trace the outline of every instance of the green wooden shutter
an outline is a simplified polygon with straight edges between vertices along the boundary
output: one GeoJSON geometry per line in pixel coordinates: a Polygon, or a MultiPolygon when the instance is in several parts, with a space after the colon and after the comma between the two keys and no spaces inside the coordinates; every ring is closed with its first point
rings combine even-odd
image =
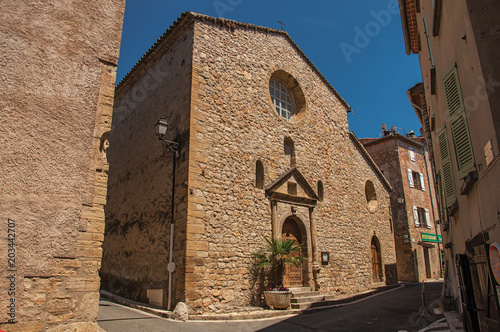
{"type": "Polygon", "coordinates": [[[475,163],[467,122],[457,69],[455,66],[444,78],[443,81],[448,111],[450,116],[450,128],[453,139],[458,171],[458,177],[462,178],[475,169],[475,163]]]}
{"type": "Polygon", "coordinates": [[[471,171],[475,169],[475,163],[469,134],[466,120],[465,113],[450,118],[450,126],[453,137],[455,147],[455,151],[457,160],[457,164],[459,173],[459,178],[463,178],[471,171]]]}
{"type": "Polygon", "coordinates": [[[451,160],[449,153],[446,130],[444,127],[438,134],[438,140],[440,153],[441,157],[442,177],[442,181],[445,197],[447,207],[451,206],[455,202],[456,198],[455,189],[454,176],[452,167],[451,160]]]}
{"type": "Polygon", "coordinates": [[[443,81],[445,94],[446,98],[447,106],[450,116],[453,116],[454,114],[463,112],[463,101],[460,86],[458,79],[458,75],[456,67],[452,67],[454,68],[444,77],[443,81]]]}

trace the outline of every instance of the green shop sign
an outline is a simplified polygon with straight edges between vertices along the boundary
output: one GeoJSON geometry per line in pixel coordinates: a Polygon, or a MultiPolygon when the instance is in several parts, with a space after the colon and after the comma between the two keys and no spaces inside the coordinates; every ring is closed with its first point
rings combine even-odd
{"type": "MultiPolygon", "coordinates": [[[[436,234],[426,233],[421,233],[421,237],[422,241],[427,242],[432,242],[436,243],[437,242],[436,238],[436,234]]],[[[438,235],[439,242],[442,243],[442,239],[441,235],[438,235]]]]}

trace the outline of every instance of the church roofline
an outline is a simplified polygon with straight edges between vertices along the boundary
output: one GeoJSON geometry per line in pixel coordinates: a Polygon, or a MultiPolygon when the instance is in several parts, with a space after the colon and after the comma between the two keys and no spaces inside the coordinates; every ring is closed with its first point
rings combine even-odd
{"type": "Polygon", "coordinates": [[[388,190],[390,192],[394,191],[392,187],[388,181],[382,173],[363,145],[352,131],[348,133],[350,134],[349,135],[352,140],[366,158],[379,177],[383,184],[388,190]]]}
{"type": "Polygon", "coordinates": [[[149,60],[157,58],[163,47],[166,40],[176,39],[185,28],[191,25],[195,21],[202,22],[211,22],[232,29],[238,26],[243,28],[284,35],[292,45],[318,75],[320,78],[335,95],[347,110],[352,109],[349,105],[341,96],[300,48],[293,40],[286,31],[250,24],[222,18],[218,18],[194,12],[184,12],[160,37],[141,58],[134,66],[124,77],[116,87],[116,96],[120,95],[125,90],[131,87],[140,76],[144,73],[147,68],[146,64],[149,60]]]}

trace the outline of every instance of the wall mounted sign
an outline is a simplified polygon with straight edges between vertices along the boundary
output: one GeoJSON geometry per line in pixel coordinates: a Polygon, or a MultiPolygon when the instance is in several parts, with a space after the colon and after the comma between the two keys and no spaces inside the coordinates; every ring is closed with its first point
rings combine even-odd
{"type": "MultiPolygon", "coordinates": [[[[436,234],[428,233],[421,233],[421,238],[423,242],[432,242],[437,243],[436,234]]],[[[442,239],[441,235],[438,235],[439,243],[442,243],[442,239]]]]}
{"type": "Polygon", "coordinates": [[[490,266],[495,279],[498,285],[499,283],[500,285],[500,247],[496,242],[490,245],[489,254],[490,266]]]}

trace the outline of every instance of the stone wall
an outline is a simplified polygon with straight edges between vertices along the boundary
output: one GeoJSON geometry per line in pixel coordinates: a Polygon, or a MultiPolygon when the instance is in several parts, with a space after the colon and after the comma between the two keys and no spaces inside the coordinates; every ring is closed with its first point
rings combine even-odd
{"type": "Polygon", "coordinates": [[[0,248],[2,276],[9,275],[0,282],[0,329],[8,331],[74,330],[83,331],[97,330],[96,320],[99,294],[99,278],[97,274],[100,265],[103,236],[107,181],[106,139],[111,123],[115,80],[124,8],[124,1],[111,0],[98,2],[84,1],[33,2],[1,1],[0,6],[0,32],[3,50],[0,68],[0,102],[2,125],[0,129],[2,189],[0,203],[0,213],[3,232],[0,248]],[[15,221],[11,223],[15,241],[7,241],[8,219],[15,221]],[[15,261],[7,262],[8,254],[15,255],[15,261]]]}
{"type": "Polygon", "coordinates": [[[190,27],[178,29],[165,43],[169,44],[163,53],[157,53],[154,60],[140,67],[117,87],[113,127],[110,134],[110,146],[108,156],[110,164],[109,199],[106,208],[106,226],[102,268],[100,273],[103,281],[102,287],[112,292],[147,303],[147,289],[164,289],[163,302],[166,307],[168,279],[167,265],[169,261],[173,168],[173,160],[176,159],[176,189],[174,217],[175,224],[174,261],[179,268],[174,275],[177,301],[184,298],[183,268],[186,245],[186,217],[188,146],[193,33],[190,27]],[[168,146],[160,142],[156,136],[154,125],[163,116],[170,125],[165,138],[178,141],[181,145],[180,157],[176,158],[168,146]]]}

